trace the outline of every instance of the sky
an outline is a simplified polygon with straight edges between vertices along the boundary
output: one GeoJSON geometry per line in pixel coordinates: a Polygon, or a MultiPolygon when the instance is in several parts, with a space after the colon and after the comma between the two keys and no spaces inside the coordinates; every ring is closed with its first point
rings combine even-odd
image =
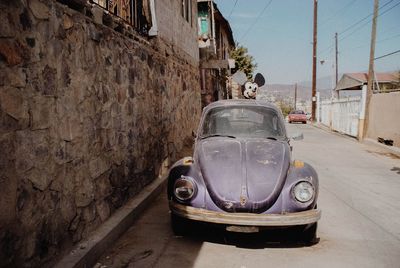
{"type": "MultiPolygon", "coordinates": [[[[291,84],[312,80],[313,0],[215,0],[219,10],[230,23],[235,41],[247,48],[257,64],[256,72],[262,73],[266,78],[268,84],[291,84]]],[[[334,66],[335,58],[335,33],[338,32],[338,65],[339,73],[360,72],[367,72],[369,64],[370,46],[374,0],[318,0],[317,78],[329,77],[334,78],[335,72],[334,66]]],[[[377,22],[377,32],[375,54],[375,58],[400,50],[400,0],[379,0],[380,7],[377,22]]],[[[375,72],[383,72],[400,70],[400,52],[375,61],[375,72]]]]}

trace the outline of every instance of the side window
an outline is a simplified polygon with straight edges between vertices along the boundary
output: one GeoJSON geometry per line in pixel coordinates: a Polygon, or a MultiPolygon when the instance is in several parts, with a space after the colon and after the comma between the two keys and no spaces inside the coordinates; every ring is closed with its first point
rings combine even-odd
{"type": "Polygon", "coordinates": [[[192,4],[191,0],[181,0],[181,14],[184,19],[192,25],[192,4]]]}
{"type": "Polygon", "coordinates": [[[278,129],[278,120],[277,116],[273,116],[272,120],[273,126],[273,128],[276,132],[278,129]]]}

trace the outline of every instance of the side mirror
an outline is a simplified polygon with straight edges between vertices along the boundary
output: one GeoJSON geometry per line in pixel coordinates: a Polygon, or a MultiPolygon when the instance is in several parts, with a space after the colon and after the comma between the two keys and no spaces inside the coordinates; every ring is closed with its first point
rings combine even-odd
{"type": "Polygon", "coordinates": [[[303,140],[304,138],[303,133],[296,133],[292,135],[291,138],[292,140],[296,141],[303,140]]]}

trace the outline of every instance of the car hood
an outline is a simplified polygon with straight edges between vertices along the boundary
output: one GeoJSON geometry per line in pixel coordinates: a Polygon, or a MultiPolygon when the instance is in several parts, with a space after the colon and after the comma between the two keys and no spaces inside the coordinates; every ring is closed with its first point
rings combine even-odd
{"type": "Polygon", "coordinates": [[[290,150],[287,143],[273,140],[262,139],[244,140],[216,137],[199,141],[196,147],[196,157],[209,194],[214,203],[220,208],[229,212],[248,212],[259,213],[267,210],[273,205],[279,196],[285,182],[287,173],[290,163],[290,150]]]}

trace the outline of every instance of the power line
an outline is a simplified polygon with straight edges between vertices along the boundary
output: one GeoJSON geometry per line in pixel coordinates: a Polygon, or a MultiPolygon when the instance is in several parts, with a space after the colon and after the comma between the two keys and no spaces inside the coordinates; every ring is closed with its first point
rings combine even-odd
{"type": "Polygon", "coordinates": [[[321,26],[325,25],[328,21],[333,20],[331,19],[337,16],[337,15],[341,13],[357,1],[358,0],[354,0],[342,8],[337,11],[337,12],[327,19],[325,19],[322,23],[321,22],[319,26],[321,29],[321,26]]]}
{"type": "Polygon", "coordinates": [[[319,56],[325,54],[325,52],[329,51],[333,49],[335,45],[330,45],[330,46],[322,50],[318,53],[319,56]]]}
{"type": "Polygon", "coordinates": [[[240,39],[241,41],[244,38],[255,25],[258,21],[259,19],[270,5],[272,1],[273,0],[270,0],[265,6],[257,17],[254,22],[247,30],[242,36],[240,39]]]}
{"type": "Polygon", "coordinates": [[[399,50],[392,52],[375,58],[373,59],[375,60],[380,59],[386,57],[400,52],[400,50],[399,50]]]}
{"type": "MultiPolygon", "coordinates": [[[[372,21],[367,21],[367,22],[363,24],[347,35],[341,38],[340,41],[341,41],[351,36],[356,32],[362,28],[370,23],[372,21]]],[[[376,17],[379,17],[383,15],[391,10],[397,6],[400,5],[400,0],[399,2],[390,8],[384,11],[376,17]]]]}
{"type": "MultiPolygon", "coordinates": [[[[386,41],[393,40],[391,39],[399,38],[400,36],[400,34],[396,34],[396,35],[382,39],[381,39],[375,42],[378,43],[382,43],[386,41]]],[[[366,44],[362,45],[355,47],[343,50],[342,49],[342,54],[345,51],[357,49],[362,48],[368,46],[369,46],[369,44],[366,44]]]]}
{"type": "Polygon", "coordinates": [[[384,39],[378,40],[377,43],[383,42],[394,39],[400,37],[400,34],[398,34],[384,39]]]}
{"type": "MultiPolygon", "coordinates": [[[[347,35],[339,39],[339,41],[341,41],[351,36],[356,32],[368,24],[373,20],[371,19],[363,24],[347,35]]],[[[339,35],[344,33],[346,32],[360,23],[364,21],[374,14],[372,13],[367,16],[348,27],[346,29],[339,33],[339,35]]],[[[383,15],[399,5],[400,5],[400,1],[388,9],[379,14],[378,17],[383,15]]],[[[324,49],[320,52],[319,51],[319,55],[321,55],[328,51],[334,47],[334,45],[330,45],[330,46],[324,49]]],[[[378,9],[378,10],[381,9],[389,4],[395,0],[390,0],[378,9]]]]}
{"type": "Polygon", "coordinates": [[[228,20],[230,18],[237,4],[238,0],[236,0],[232,9],[228,17],[228,20]]]}
{"type": "MultiPolygon", "coordinates": [[[[373,13],[370,14],[353,24],[348,27],[344,30],[339,33],[339,35],[340,35],[346,32],[360,23],[364,21],[373,15],[373,13]]],[[[380,6],[378,10],[382,9],[384,7],[394,1],[395,0],[391,0],[389,1],[382,6],[381,7],[380,6]]]]}

